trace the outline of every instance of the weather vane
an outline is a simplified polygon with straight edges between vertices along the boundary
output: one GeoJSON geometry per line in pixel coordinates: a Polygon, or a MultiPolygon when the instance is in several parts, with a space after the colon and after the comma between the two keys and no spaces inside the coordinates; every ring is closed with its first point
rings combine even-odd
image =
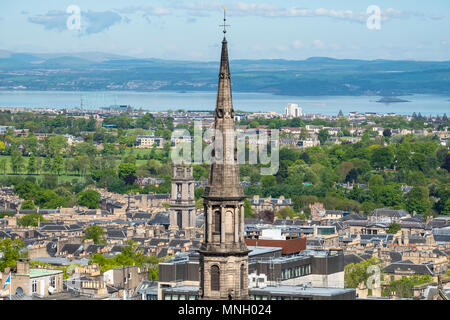
{"type": "Polygon", "coordinates": [[[223,27],[223,33],[226,34],[227,30],[226,32],[226,27],[228,27],[231,25],[227,25],[226,22],[226,7],[224,6],[222,7],[224,11],[224,23],[225,24],[221,25],[218,26],[223,27]]]}

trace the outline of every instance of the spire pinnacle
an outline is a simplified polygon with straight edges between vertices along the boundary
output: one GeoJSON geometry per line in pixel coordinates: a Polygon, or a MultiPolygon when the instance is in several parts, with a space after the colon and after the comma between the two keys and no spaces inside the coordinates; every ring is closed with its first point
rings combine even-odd
{"type": "Polygon", "coordinates": [[[224,11],[224,21],[223,25],[218,25],[221,27],[223,27],[223,33],[226,34],[227,30],[226,31],[226,27],[228,27],[231,25],[227,25],[226,22],[226,7],[224,6],[222,7],[224,11]]]}

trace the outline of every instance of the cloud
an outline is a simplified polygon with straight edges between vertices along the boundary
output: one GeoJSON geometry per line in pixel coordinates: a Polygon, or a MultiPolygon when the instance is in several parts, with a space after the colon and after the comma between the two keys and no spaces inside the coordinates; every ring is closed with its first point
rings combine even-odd
{"type": "Polygon", "coordinates": [[[305,46],[303,44],[302,42],[298,40],[294,40],[291,44],[291,47],[294,49],[299,49],[305,46]]]}
{"type": "MultiPolygon", "coordinates": [[[[227,14],[231,16],[241,16],[278,17],[326,17],[338,20],[343,20],[361,23],[366,23],[369,14],[365,12],[355,12],[351,10],[338,10],[321,8],[311,9],[296,7],[283,8],[272,4],[235,2],[227,6],[227,14]]],[[[199,1],[201,2],[186,4],[176,4],[171,7],[174,9],[179,9],[187,11],[190,15],[197,16],[208,16],[210,12],[222,11],[222,3],[215,1],[199,1]]],[[[381,19],[384,21],[391,19],[411,18],[412,17],[426,18],[425,13],[410,11],[402,11],[391,8],[385,10],[381,10],[381,19]]],[[[433,15],[428,18],[435,20],[444,18],[443,16],[433,15]]]]}
{"type": "Polygon", "coordinates": [[[28,17],[28,22],[43,25],[46,30],[50,30],[54,29],[58,31],[62,31],[67,29],[66,21],[70,15],[63,11],[52,10],[43,15],[39,15],[28,17]]]}
{"type": "Polygon", "coordinates": [[[171,15],[173,11],[169,8],[165,7],[161,7],[141,6],[127,6],[129,7],[124,7],[119,9],[115,9],[116,12],[124,14],[128,14],[143,13],[148,16],[162,16],[171,15]]]}
{"type": "MultiPolygon", "coordinates": [[[[92,34],[99,33],[110,28],[112,26],[121,22],[123,18],[118,14],[111,11],[97,12],[88,10],[90,11],[81,11],[81,30],[80,34],[92,34]]],[[[67,13],[64,11],[52,10],[45,14],[32,16],[28,17],[28,22],[41,25],[47,30],[53,30],[62,31],[67,30],[67,21],[71,14],[67,13]]],[[[129,22],[125,18],[124,22],[129,22]]]]}
{"type": "Polygon", "coordinates": [[[313,47],[316,49],[324,49],[326,47],[325,43],[321,40],[313,40],[313,47]]]}
{"type": "MultiPolygon", "coordinates": [[[[99,33],[103,31],[108,29],[115,24],[122,22],[122,17],[118,14],[114,12],[110,11],[102,12],[97,12],[89,11],[81,14],[83,18],[88,20],[86,29],[86,33],[89,34],[99,33]]],[[[82,22],[83,24],[83,19],[82,22]]]]}

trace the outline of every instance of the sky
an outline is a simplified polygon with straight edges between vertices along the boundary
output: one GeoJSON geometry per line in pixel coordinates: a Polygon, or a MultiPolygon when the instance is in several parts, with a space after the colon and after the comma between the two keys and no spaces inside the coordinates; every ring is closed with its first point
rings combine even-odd
{"type": "Polygon", "coordinates": [[[317,0],[313,1],[289,0],[254,0],[246,1],[222,0],[218,1],[186,0],[41,0],[1,0],[0,5],[0,49],[15,52],[48,53],[102,52],[134,57],[202,61],[213,61],[218,59],[223,34],[219,24],[223,23],[223,6],[227,7],[228,40],[231,59],[279,59],[302,60],[311,57],[328,57],[345,59],[450,60],[450,0],[419,1],[401,0],[390,1],[382,0],[317,0]],[[74,6],[80,10],[80,23],[78,29],[76,11],[66,11],[74,6]],[[379,20],[374,15],[377,10],[366,12],[371,5],[380,10],[379,20]],[[75,23],[68,26],[67,21],[75,23]]]}

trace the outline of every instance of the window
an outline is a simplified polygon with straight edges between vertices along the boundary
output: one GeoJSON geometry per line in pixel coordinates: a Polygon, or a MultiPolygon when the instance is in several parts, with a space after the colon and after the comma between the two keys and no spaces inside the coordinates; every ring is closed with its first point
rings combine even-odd
{"type": "Polygon", "coordinates": [[[172,295],[168,294],[166,294],[164,298],[166,299],[164,300],[172,300],[172,295]]]}
{"type": "Polygon", "coordinates": [[[211,268],[211,290],[214,291],[219,291],[220,289],[220,271],[218,266],[214,265],[211,268]]]}
{"type": "Polygon", "coordinates": [[[53,275],[50,279],[50,285],[54,288],[56,288],[56,277],[54,276],[53,275]]]}
{"type": "Polygon", "coordinates": [[[32,282],[32,293],[37,293],[37,282],[38,281],[34,280],[32,282]]]}
{"type": "Polygon", "coordinates": [[[196,300],[196,296],[192,295],[190,295],[189,298],[189,300],[196,300]]]}
{"type": "Polygon", "coordinates": [[[214,232],[219,233],[221,232],[221,215],[220,211],[215,211],[214,214],[214,232]]]}

